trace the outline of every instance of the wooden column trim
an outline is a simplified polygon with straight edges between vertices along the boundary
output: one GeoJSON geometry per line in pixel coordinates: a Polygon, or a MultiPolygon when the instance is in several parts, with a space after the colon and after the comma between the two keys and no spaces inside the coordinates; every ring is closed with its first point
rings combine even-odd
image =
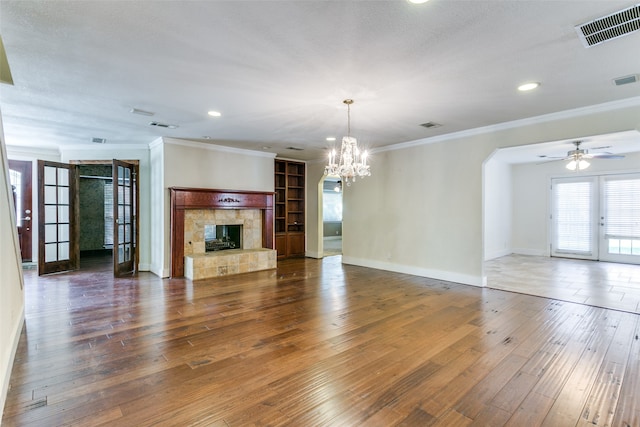
{"type": "Polygon", "coordinates": [[[170,227],[171,277],[184,277],[184,226],[185,210],[190,209],[260,209],[262,214],[262,244],[264,248],[274,249],[274,192],[262,192],[195,188],[170,187],[170,227]]]}

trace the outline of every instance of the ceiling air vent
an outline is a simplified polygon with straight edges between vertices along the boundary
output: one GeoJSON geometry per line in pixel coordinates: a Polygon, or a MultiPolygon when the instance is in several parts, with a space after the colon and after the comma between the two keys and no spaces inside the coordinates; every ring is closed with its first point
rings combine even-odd
{"type": "Polygon", "coordinates": [[[163,123],[154,121],[153,121],[148,124],[151,126],[160,127],[165,128],[174,129],[178,127],[178,125],[168,124],[163,123]]]}
{"type": "Polygon", "coordinates": [[[631,75],[617,78],[613,79],[614,84],[617,86],[625,85],[627,84],[636,83],[638,80],[638,75],[634,74],[635,75],[631,75]]]}
{"type": "Polygon", "coordinates": [[[639,30],[640,28],[640,3],[628,8],[583,24],[575,27],[579,37],[585,47],[586,48],[597,45],[606,41],[624,36],[639,30]]]}
{"type": "Polygon", "coordinates": [[[291,150],[297,151],[301,151],[305,150],[303,148],[290,146],[291,147],[286,147],[286,149],[291,150]]]}
{"type": "Polygon", "coordinates": [[[425,128],[433,128],[442,126],[443,125],[433,122],[427,122],[419,125],[425,128]]]}
{"type": "Polygon", "coordinates": [[[94,143],[98,143],[102,144],[106,143],[106,139],[104,138],[93,137],[91,141],[94,143]]]}

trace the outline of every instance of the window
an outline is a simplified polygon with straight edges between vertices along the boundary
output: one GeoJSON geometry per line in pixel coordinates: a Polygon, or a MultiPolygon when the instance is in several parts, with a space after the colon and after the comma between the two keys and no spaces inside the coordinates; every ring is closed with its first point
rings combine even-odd
{"type": "Polygon", "coordinates": [[[17,215],[17,226],[22,226],[22,222],[21,213],[23,209],[21,205],[22,203],[22,173],[18,171],[10,169],[10,180],[11,184],[14,189],[16,196],[15,200],[17,205],[15,206],[17,215]]]}
{"type": "Polygon", "coordinates": [[[566,181],[554,180],[553,185],[553,201],[554,209],[553,214],[555,235],[553,247],[557,253],[580,253],[591,254],[593,250],[593,191],[595,184],[593,180],[581,181],[566,181]]]}
{"type": "Polygon", "coordinates": [[[323,222],[342,222],[342,193],[332,192],[325,191],[323,194],[323,222]]]}
{"type": "Polygon", "coordinates": [[[113,225],[114,220],[113,201],[113,183],[105,183],[104,188],[104,244],[105,248],[111,248],[113,245],[113,238],[114,234],[113,225]]]}
{"type": "Polygon", "coordinates": [[[608,251],[613,254],[630,255],[640,255],[640,179],[614,177],[609,179],[605,177],[603,187],[606,202],[604,206],[604,229],[605,237],[608,241],[608,251]]]}

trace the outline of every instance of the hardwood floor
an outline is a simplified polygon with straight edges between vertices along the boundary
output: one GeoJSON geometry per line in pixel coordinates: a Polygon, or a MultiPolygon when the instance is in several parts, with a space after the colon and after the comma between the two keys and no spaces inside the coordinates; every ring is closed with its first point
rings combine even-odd
{"type": "Polygon", "coordinates": [[[640,426],[640,318],[638,314],[340,264],[340,256],[322,260],[296,259],[281,261],[277,269],[203,281],[170,280],[143,273],[137,278],[113,279],[109,268],[38,278],[33,271],[26,271],[26,323],[20,339],[2,426],[93,426],[102,425],[129,426],[172,425],[216,426],[279,425],[302,426],[503,426],[640,426]]]}

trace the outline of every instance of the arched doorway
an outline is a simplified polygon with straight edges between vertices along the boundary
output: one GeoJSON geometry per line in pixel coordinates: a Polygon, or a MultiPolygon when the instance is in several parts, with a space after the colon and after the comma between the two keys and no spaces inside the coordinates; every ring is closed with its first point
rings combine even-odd
{"type": "Polygon", "coordinates": [[[322,183],[322,192],[320,193],[322,210],[322,257],[333,256],[342,254],[342,210],[343,206],[342,199],[342,183],[340,177],[327,176],[322,183]]]}

